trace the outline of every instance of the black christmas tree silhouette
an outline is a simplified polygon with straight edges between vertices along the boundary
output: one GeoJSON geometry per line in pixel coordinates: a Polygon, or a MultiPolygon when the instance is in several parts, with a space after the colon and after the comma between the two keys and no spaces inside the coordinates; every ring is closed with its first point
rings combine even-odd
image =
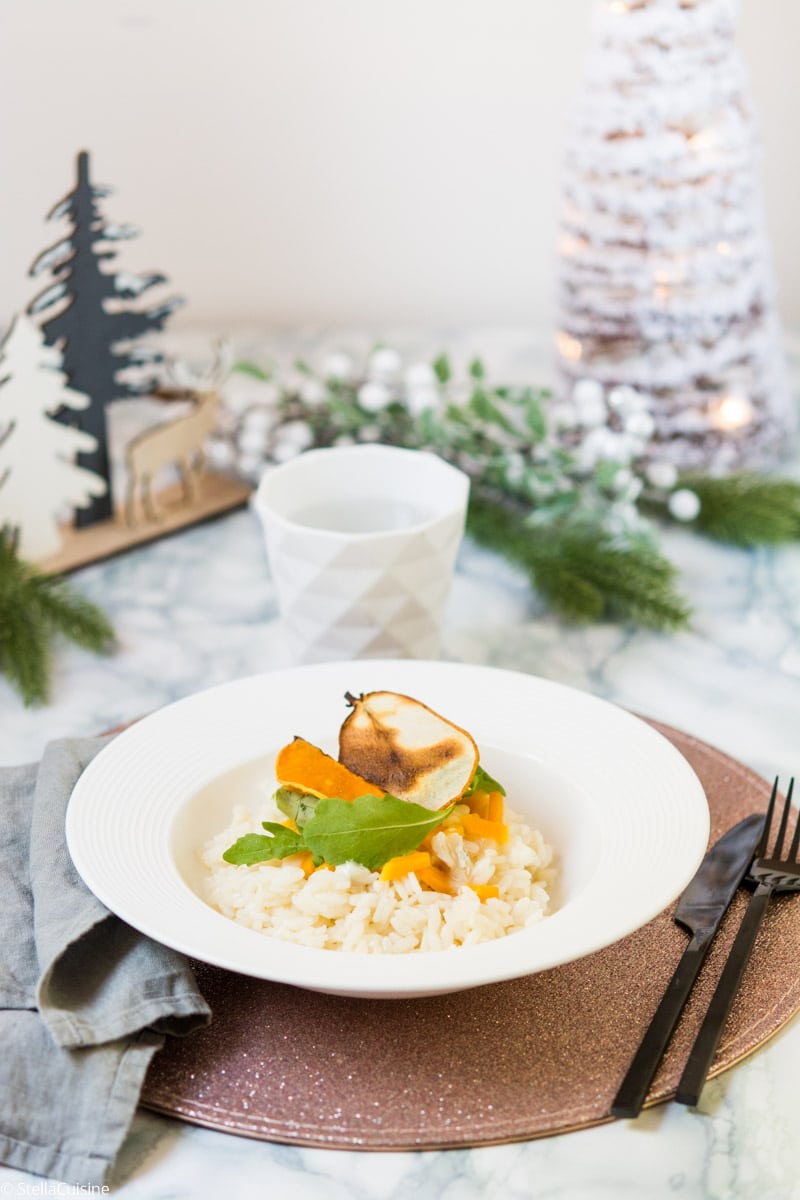
{"type": "Polygon", "coordinates": [[[56,418],[90,433],[96,439],[97,449],[78,455],[77,463],[103,477],[108,484],[107,492],[76,512],[75,525],[85,526],[113,516],[106,409],[110,402],[143,394],[152,386],[155,377],[141,373],[141,367],[159,362],[163,356],[149,348],[132,346],[137,339],[161,329],[170,313],[183,302],[176,296],[151,309],[135,309],[123,303],[137,298],[148,289],[166,282],[166,277],[158,273],[138,274],[103,271],[101,264],[117,256],[112,243],[138,236],[135,227],[106,222],[100,213],[98,201],[112,189],[91,183],[88,152],[78,154],[76,187],[49,212],[49,219],[67,218],[71,226],[70,234],[40,254],[31,267],[32,276],[51,271],[54,279],[28,306],[32,314],[58,309],[41,327],[49,343],[63,342],[63,365],[71,387],[91,398],[88,409],[78,412],[62,408],[56,418]],[[124,376],[126,372],[134,372],[134,378],[124,376]]]}

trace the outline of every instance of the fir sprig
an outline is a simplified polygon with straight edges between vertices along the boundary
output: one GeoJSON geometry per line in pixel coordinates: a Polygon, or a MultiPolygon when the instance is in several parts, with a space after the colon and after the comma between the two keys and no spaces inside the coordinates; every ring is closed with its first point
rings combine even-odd
{"type": "Polygon", "coordinates": [[[692,490],[700,501],[700,510],[693,523],[694,528],[716,539],[744,547],[784,544],[800,539],[800,483],[782,478],[772,478],[751,473],[739,473],[724,477],[688,477],[680,482],[692,490]]]}
{"type": "Polygon", "coordinates": [[[675,568],[645,538],[620,542],[587,514],[543,526],[533,526],[507,506],[472,489],[467,530],[477,543],[493,548],[522,568],[553,610],[568,619],[582,623],[606,619],[625,620],[662,631],[681,629],[688,624],[691,609],[674,588],[675,568]]]}
{"type": "Polygon", "coordinates": [[[15,537],[8,527],[0,529],[0,669],[20,693],[26,705],[45,702],[51,677],[53,643],[59,635],[90,651],[100,653],[110,651],[114,644],[114,632],[107,618],[100,609],[75,590],[63,578],[44,574],[18,557],[15,537]]]}

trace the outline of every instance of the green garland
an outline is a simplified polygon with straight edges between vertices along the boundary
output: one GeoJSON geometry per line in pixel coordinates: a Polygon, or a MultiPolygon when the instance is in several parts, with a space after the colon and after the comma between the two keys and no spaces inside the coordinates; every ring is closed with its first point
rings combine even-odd
{"type": "Polygon", "coordinates": [[[109,651],[114,645],[114,632],[105,615],[93,604],[74,590],[61,578],[42,573],[18,558],[15,536],[9,528],[0,530],[0,668],[20,693],[26,705],[44,702],[47,698],[51,674],[52,645],[55,638],[61,636],[88,650],[96,653],[109,651]]]}

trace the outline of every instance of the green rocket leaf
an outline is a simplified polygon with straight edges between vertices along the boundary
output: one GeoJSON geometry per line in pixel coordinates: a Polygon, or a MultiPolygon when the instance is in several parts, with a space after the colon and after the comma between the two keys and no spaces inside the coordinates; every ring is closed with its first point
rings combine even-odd
{"type": "Polygon", "coordinates": [[[479,790],[489,793],[495,791],[505,796],[506,792],[504,787],[478,764],[472,781],[464,796],[469,796],[477,790],[479,790]]]}
{"type": "Polygon", "coordinates": [[[302,836],[289,828],[272,822],[263,822],[263,826],[271,836],[252,833],[241,836],[223,855],[224,860],[235,865],[252,865],[260,862],[278,860],[306,849],[302,836]]]}
{"type": "Polygon", "coordinates": [[[455,805],[433,812],[415,803],[404,801],[387,794],[383,797],[364,795],[351,802],[336,797],[319,800],[313,816],[302,829],[305,844],[315,857],[334,866],[353,860],[372,870],[378,870],[391,858],[412,852],[430,831],[436,828],[452,810],[455,805]]]}

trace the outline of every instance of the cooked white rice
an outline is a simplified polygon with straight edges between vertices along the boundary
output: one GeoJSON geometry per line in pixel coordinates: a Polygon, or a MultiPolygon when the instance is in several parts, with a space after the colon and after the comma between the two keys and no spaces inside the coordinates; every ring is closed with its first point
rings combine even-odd
{"type": "MultiPolygon", "coordinates": [[[[232,824],[208,842],[201,857],[208,870],[204,897],[219,912],[243,925],[276,938],[316,948],[373,953],[401,953],[416,950],[432,951],[485,942],[523,929],[543,919],[549,903],[548,887],[553,878],[552,851],[540,834],[507,808],[504,819],[509,828],[509,839],[503,846],[489,839],[468,839],[457,832],[437,832],[431,841],[435,864],[446,868],[459,891],[454,896],[424,889],[413,873],[395,882],[380,881],[379,874],[353,862],[317,871],[306,877],[297,857],[249,866],[227,864],[221,856],[240,836],[261,830],[261,821],[286,819],[271,802],[268,811],[257,816],[242,806],[235,807],[232,824]],[[500,897],[482,900],[467,884],[495,884],[500,897]]],[[[459,805],[450,820],[467,809],[459,805]]]]}

